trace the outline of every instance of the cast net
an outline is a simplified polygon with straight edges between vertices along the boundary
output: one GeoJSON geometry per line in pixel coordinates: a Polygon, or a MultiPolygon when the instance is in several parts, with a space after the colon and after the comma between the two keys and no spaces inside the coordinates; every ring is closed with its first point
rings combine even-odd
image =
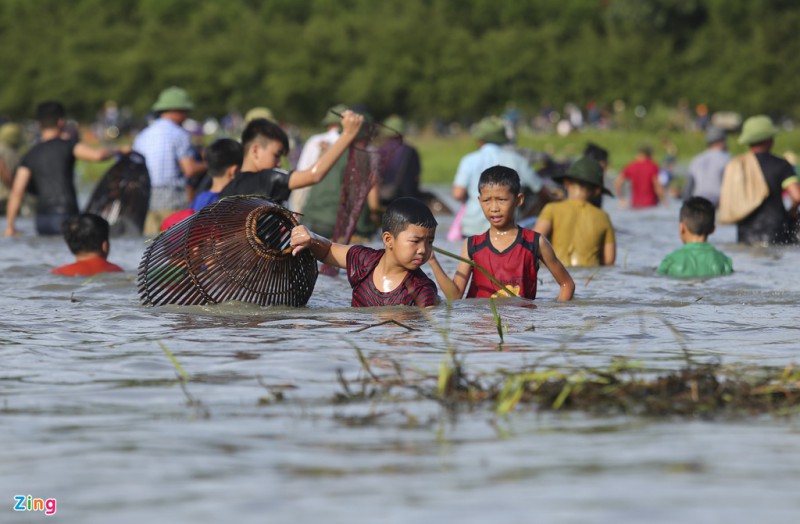
{"type": "Polygon", "coordinates": [[[142,235],[145,219],[149,208],[150,190],[150,181],[144,157],[138,153],[132,152],[120,157],[116,163],[112,165],[97,184],[86,206],[86,212],[96,214],[107,220],[110,226],[110,232],[112,236],[130,235],[142,235]]]}
{"type": "Polygon", "coordinates": [[[291,255],[290,240],[291,230],[297,223],[291,212],[265,199],[244,196],[225,198],[174,225],[153,240],[143,254],[138,273],[138,288],[141,301],[144,305],[197,305],[236,301],[251,303],[262,306],[273,305],[304,306],[312,294],[318,273],[316,261],[309,250],[303,250],[296,256],[291,255]]]}
{"type": "MultiPolygon", "coordinates": [[[[332,240],[338,243],[346,244],[350,242],[370,192],[379,182],[382,175],[395,148],[377,147],[375,139],[392,137],[399,146],[402,142],[402,134],[381,124],[364,121],[358,136],[349,149],[347,163],[344,174],[339,207],[332,240]]],[[[336,275],[339,269],[324,264],[320,272],[327,275],[336,275]]]]}

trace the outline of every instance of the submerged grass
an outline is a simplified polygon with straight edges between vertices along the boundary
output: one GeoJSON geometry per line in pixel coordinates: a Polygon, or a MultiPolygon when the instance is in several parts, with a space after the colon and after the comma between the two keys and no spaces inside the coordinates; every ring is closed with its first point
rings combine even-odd
{"type": "Polygon", "coordinates": [[[188,374],[183,368],[177,360],[174,355],[167,347],[162,341],[158,341],[159,346],[169,359],[175,368],[181,378],[184,382],[189,380],[188,374]]]}
{"type": "Polygon", "coordinates": [[[192,408],[195,417],[202,419],[210,418],[210,412],[203,402],[190,394],[186,385],[190,379],[189,375],[177,360],[175,356],[163,342],[159,340],[158,344],[174,366],[177,372],[177,381],[186,399],[186,403],[188,407],[192,408]]]}
{"type": "Polygon", "coordinates": [[[496,327],[500,340],[501,345],[504,341],[503,328],[502,320],[497,310],[495,303],[494,298],[490,298],[489,301],[491,308],[496,327]]]}
{"type": "Polygon", "coordinates": [[[800,412],[800,369],[790,365],[783,369],[738,366],[729,368],[720,362],[700,364],[690,363],[676,371],[655,373],[628,359],[620,359],[603,368],[581,368],[569,370],[543,367],[537,367],[516,371],[501,370],[490,373],[469,373],[456,354],[440,363],[438,374],[428,375],[408,371],[395,361],[394,371],[378,376],[369,366],[362,353],[359,358],[368,374],[348,381],[340,372],[339,380],[345,390],[335,398],[340,403],[369,399],[373,402],[385,398],[396,402],[399,390],[411,391],[419,398],[433,399],[449,409],[491,407],[499,416],[527,406],[543,411],[580,411],[602,415],[628,415],[652,417],[735,417],[768,414],[779,416],[793,415],[800,412]]]}
{"type": "MultiPolygon", "coordinates": [[[[580,366],[568,359],[565,367],[545,364],[551,354],[534,363],[514,370],[504,369],[476,372],[469,371],[465,364],[466,353],[455,350],[444,329],[439,325],[445,345],[445,354],[436,373],[404,367],[399,361],[391,359],[390,371],[377,372],[370,366],[368,357],[352,342],[364,372],[354,379],[347,379],[340,370],[338,378],[344,392],[336,395],[336,402],[379,401],[383,399],[392,402],[409,396],[436,401],[452,413],[460,409],[487,408],[502,416],[527,406],[540,411],[580,411],[600,415],[626,415],[652,417],[737,417],[763,415],[788,416],[800,413],[800,369],[793,364],[780,368],[745,365],[725,366],[721,361],[701,362],[690,353],[683,334],[677,327],[656,313],[636,312],[642,331],[646,317],[653,317],[671,331],[686,363],[681,368],[673,371],[655,370],[638,361],[618,357],[603,367],[580,366]]],[[[555,354],[564,356],[570,344],[582,337],[598,324],[590,323],[565,342],[555,354]]],[[[502,327],[497,314],[496,319],[502,343],[502,327]]]]}

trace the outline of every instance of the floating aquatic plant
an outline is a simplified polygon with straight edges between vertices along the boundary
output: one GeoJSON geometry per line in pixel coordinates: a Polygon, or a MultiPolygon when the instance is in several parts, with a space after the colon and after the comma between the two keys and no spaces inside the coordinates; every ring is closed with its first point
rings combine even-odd
{"type": "Polygon", "coordinates": [[[197,418],[210,418],[210,413],[204,403],[190,394],[185,384],[189,381],[189,375],[177,360],[173,353],[169,349],[162,341],[158,341],[159,346],[169,359],[178,373],[178,383],[180,386],[183,393],[187,400],[187,405],[193,409],[197,418]]]}
{"type": "Polygon", "coordinates": [[[489,300],[493,316],[496,326],[497,331],[500,339],[501,344],[504,342],[503,327],[501,318],[497,310],[495,303],[494,298],[489,298],[489,300]]]}
{"type": "MultiPolygon", "coordinates": [[[[407,368],[394,359],[392,371],[378,373],[369,366],[369,357],[357,349],[359,359],[368,374],[348,381],[340,371],[339,380],[345,390],[338,401],[354,401],[368,397],[372,399],[398,398],[392,391],[399,388],[438,402],[449,410],[487,406],[501,416],[526,406],[541,410],[565,411],[577,410],[598,414],[621,414],[657,417],[674,416],[705,417],[769,414],[782,416],[800,413],[800,369],[791,364],[780,369],[742,365],[724,366],[720,361],[701,362],[689,351],[683,334],[675,325],[658,315],[632,313],[638,317],[643,330],[645,317],[654,317],[672,332],[685,360],[683,367],[670,371],[649,369],[634,359],[618,358],[601,367],[582,366],[568,360],[567,367],[545,364],[549,356],[566,355],[570,344],[582,337],[598,323],[590,323],[566,341],[556,353],[542,357],[537,363],[512,370],[470,372],[465,363],[466,352],[457,351],[445,337],[445,354],[436,373],[407,368]],[[354,384],[360,384],[361,393],[353,396],[354,384]]],[[[603,322],[619,317],[632,314],[628,313],[607,318],[603,322]]]]}
{"type": "MultiPolygon", "coordinates": [[[[398,388],[410,390],[422,397],[436,400],[449,408],[473,408],[483,405],[492,408],[498,415],[505,415],[524,406],[553,411],[579,410],[597,414],[623,414],[655,417],[674,416],[704,417],[770,414],[781,416],[800,413],[800,370],[791,365],[782,370],[741,366],[727,367],[718,362],[702,364],[689,364],[678,370],[656,374],[627,359],[617,359],[606,367],[565,370],[545,367],[512,372],[506,370],[470,374],[456,357],[441,361],[437,375],[420,375],[406,371],[404,379],[397,371],[385,376],[366,376],[356,380],[347,380],[340,374],[339,379],[347,391],[338,400],[357,400],[365,395],[352,396],[353,384],[360,383],[362,392],[371,388],[368,398],[397,397],[389,391],[398,388]]],[[[396,363],[395,368],[399,370],[403,367],[396,363]]]]}

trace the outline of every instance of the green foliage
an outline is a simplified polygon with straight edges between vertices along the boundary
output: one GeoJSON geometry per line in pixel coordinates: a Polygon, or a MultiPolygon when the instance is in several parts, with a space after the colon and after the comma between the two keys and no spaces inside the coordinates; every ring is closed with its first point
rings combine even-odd
{"type": "Polygon", "coordinates": [[[604,106],[620,98],[629,104],[673,106],[681,99],[718,109],[800,116],[800,99],[795,96],[791,73],[800,69],[800,5],[791,0],[618,0],[601,2],[594,0],[411,0],[225,0],[126,0],[115,2],[96,0],[5,0],[0,3],[0,67],[5,77],[0,86],[0,113],[16,118],[30,116],[37,102],[49,97],[63,99],[73,116],[88,120],[108,98],[133,107],[137,116],[144,115],[162,88],[176,83],[190,90],[201,117],[266,104],[282,119],[316,124],[326,108],[335,103],[366,102],[379,119],[395,111],[423,122],[436,117],[466,122],[503,109],[509,101],[530,113],[545,104],[559,107],[568,101],[582,104],[591,99],[604,106]]]}

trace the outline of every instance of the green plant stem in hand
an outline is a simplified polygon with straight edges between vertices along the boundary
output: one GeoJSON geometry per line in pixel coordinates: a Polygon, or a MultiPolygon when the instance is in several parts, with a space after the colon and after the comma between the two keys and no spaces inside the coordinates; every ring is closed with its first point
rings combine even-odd
{"type": "Polygon", "coordinates": [[[434,251],[443,255],[468,264],[474,268],[482,272],[493,283],[500,289],[505,291],[510,297],[518,296],[506,286],[498,281],[494,276],[481,266],[469,259],[460,256],[437,247],[433,246],[434,251]]]}

